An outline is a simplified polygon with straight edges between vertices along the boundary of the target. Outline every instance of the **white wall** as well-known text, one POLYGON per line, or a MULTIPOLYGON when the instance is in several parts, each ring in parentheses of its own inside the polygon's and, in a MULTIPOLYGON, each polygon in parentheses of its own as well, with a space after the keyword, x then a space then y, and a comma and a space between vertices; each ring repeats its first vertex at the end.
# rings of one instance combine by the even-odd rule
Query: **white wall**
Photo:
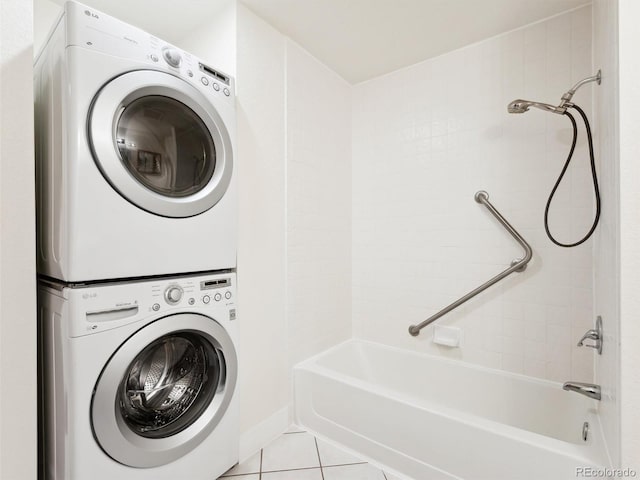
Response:
POLYGON ((351 86, 340 77, 289 39, 286 45, 287 67, 287 310, 289 341, 290 366, 351 337, 351 86))
POLYGON ((290 371, 295 363, 348 338, 351 333, 350 273, 351 87, 337 75, 240 4, 238 10, 238 123, 240 211, 240 232, 238 266, 239 284, 239 310, 243 323, 242 347, 246 376, 242 384, 242 432, 268 431, 267 425, 292 403, 290 371))
MULTIPOLYGON (((458 358, 478 364, 558 381, 593 379, 593 350, 575 347, 579 337, 592 326, 592 240, 572 250, 554 246, 545 236, 542 219, 546 200, 566 158, 571 136, 569 119, 534 109, 523 115, 507 115, 507 104, 518 97, 558 104, 560 97, 573 83, 591 74, 591 7, 585 7, 417 64, 354 87, 353 140, 353 311, 355 336, 402 347, 458 358), (464 329, 464 347, 453 350, 431 344, 432 325, 415 338, 407 334, 407 327, 426 318, 506 268, 521 252, 505 231, 472 197, 480 188, 489 192, 491 201, 533 246, 534 259, 525 273, 513 275, 437 323, 464 329)), ((570 173, 557 194, 552 208, 551 227, 563 241, 578 239, 587 231, 593 218, 592 191, 583 135, 570 173)), ((573 99, 591 113, 591 87, 584 87, 573 99)))
POLYGON ((237 82, 238 146, 237 165, 239 192, 238 299, 238 313, 241 324, 242 379, 240 383, 241 399, 241 428, 244 433, 289 405, 286 340, 286 245, 285 90, 285 38, 266 23, 239 5, 237 33, 237 82))
POLYGON ((620 262, 621 268, 620 343, 620 352, 621 446, 622 466, 640 470, 640 321, 639 317, 640 307, 640 223, 640 190, 637 185, 640 174, 640 117, 637 112, 640 101, 640 59, 638 55, 638 45, 640 45, 640 32, 637 27, 640 16, 640 3, 635 0, 619 0, 619 49, 620 151, 620 262))
POLYGON ((0 238, 0 477, 4 480, 35 480, 37 476, 36 391, 36 308, 35 271, 33 110, 32 81, 33 6, 31 2, 20 0, 3 0, 0 5, 0 230, 3 234, 0 238))
POLYGON ((594 69, 601 69, 603 76, 601 86, 593 88, 594 100, 594 139, 599 167, 599 175, 602 200, 602 212, 600 224, 596 232, 594 248, 594 314, 602 316, 604 336, 603 355, 596 357, 596 382, 602 386, 602 400, 600 404, 600 417, 610 461, 613 465, 620 466, 620 383, 620 324, 620 207, 619 200, 620 194, 618 100, 618 22, 617 1, 596 0, 593 5, 594 20, 593 25, 594 69))
POLYGON ((213 16, 203 19, 203 23, 194 29, 190 35, 179 40, 175 45, 206 61, 210 66, 236 77, 236 56, 237 52, 236 37, 236 1, 229 0, 226 5, 213 16))
POLYGON ((62 11, 62 7, 50 0, 33 0, 34 13, 33 18, 33 48, 34 56, 37 56, 41 49, 44 45, 53 26, 56 20, 62 11))

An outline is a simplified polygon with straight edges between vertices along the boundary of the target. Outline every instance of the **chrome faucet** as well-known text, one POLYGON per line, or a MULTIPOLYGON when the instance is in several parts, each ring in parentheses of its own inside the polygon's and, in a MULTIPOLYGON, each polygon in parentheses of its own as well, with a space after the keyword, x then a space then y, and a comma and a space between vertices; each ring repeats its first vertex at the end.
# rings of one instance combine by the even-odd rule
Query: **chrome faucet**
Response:
POLYGON ((593 348, 600 354, 602 354, 602 345, 603 341, 602 326, 602 319, 599 315, 596 320, 596 324, 595 328, 587 331, 579 341, 577 344, 578 347, 586 346, 587 347, 593 348), (588 339, 594 342, 591 344, 587 344, 583 342, 588 339))
POLYGON ((563 383, 563 390, 576 392, 596 400, 601 400, 601 387, 598 385, 586 383, 578 382, 572 382, 571 381, 563 383))

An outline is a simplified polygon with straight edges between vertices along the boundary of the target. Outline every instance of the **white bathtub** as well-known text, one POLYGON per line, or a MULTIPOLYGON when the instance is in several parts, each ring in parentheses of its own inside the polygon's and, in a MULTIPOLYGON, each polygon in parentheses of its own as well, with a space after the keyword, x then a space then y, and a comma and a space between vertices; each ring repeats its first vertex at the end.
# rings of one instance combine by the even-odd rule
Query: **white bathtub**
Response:
POLYGON ((560 384, 389 347, 369 342, 352 340, 342 344, 297 365, 294 370, 296 420, 303 426, 411 479, 420 480, 450 479, 481 480, 555 480, 576 479, 576 467, 599 467, 605 464, 597 412, 597 402, 575 393, 563 391, 560 384), (590 422, 587 442, 581 438, 584 421, 590 422))

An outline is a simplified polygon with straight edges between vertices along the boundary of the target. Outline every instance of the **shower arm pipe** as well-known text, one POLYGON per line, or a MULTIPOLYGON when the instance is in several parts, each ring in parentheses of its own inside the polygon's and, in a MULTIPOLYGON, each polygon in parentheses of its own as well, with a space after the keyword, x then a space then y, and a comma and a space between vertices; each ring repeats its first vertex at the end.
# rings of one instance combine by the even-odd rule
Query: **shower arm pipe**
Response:
POLYGON ((524 255, 521 259, 513 260, 509 268, 500 273, 427 319, 420 323, 409 327, 409 333, 413 336, 419 335, 421 329, 422 329, 466 302, 488 288, 497 283, 514 272, 523 272, 531 259, 533 254, 531 247, 526 241, 495 208, 489 201, 489 194, 485 191, 477 191, 474 197, 475 201, 485 206, 489 211, 501 224, 518 243, 524 249, 524 255))
POLYGON ((571 101, 573 96, 579 88, 585 84, 592 82, 596 82, 599 86, 601 84, 601 80, 602 76, 600 68, 595 75, 585 78, 576 83, 574 86, 561 97, 561 102, 559 106, 560 108, 567 107, 571 105, 571 101))

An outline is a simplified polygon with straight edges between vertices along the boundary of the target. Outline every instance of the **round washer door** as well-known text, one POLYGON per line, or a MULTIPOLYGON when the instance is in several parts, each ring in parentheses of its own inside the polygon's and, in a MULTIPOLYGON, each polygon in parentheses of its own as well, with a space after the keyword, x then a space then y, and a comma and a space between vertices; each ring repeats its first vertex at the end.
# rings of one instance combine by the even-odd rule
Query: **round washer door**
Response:
POLYGON ((237 379, 237 355, 232 341, 225 329, 217 321, 199 314, 183 313, 164 317, 146 326, 127 339, 113 355, 104 368, 95 386, 91 404, 91 419, 94 436, 105 453, 118 462, 131 467, 146 468, 164 465, 181 457, 196 447, 213 431, 227 411, 234 392, 237 379))
POLYGON ((88 118, 88 136, 94 159, 100 171, 113 188, 128 201, 144 210, 160 216, 178 218, 198 215, 213 207, 224 195, 230 183, 233 165, 233 156, 230 137, 223 121, 204 94, 187 82, 170 74, 156 71, 141 70, 126 73, 111 80, 100 90, 94 99, 88 118))

